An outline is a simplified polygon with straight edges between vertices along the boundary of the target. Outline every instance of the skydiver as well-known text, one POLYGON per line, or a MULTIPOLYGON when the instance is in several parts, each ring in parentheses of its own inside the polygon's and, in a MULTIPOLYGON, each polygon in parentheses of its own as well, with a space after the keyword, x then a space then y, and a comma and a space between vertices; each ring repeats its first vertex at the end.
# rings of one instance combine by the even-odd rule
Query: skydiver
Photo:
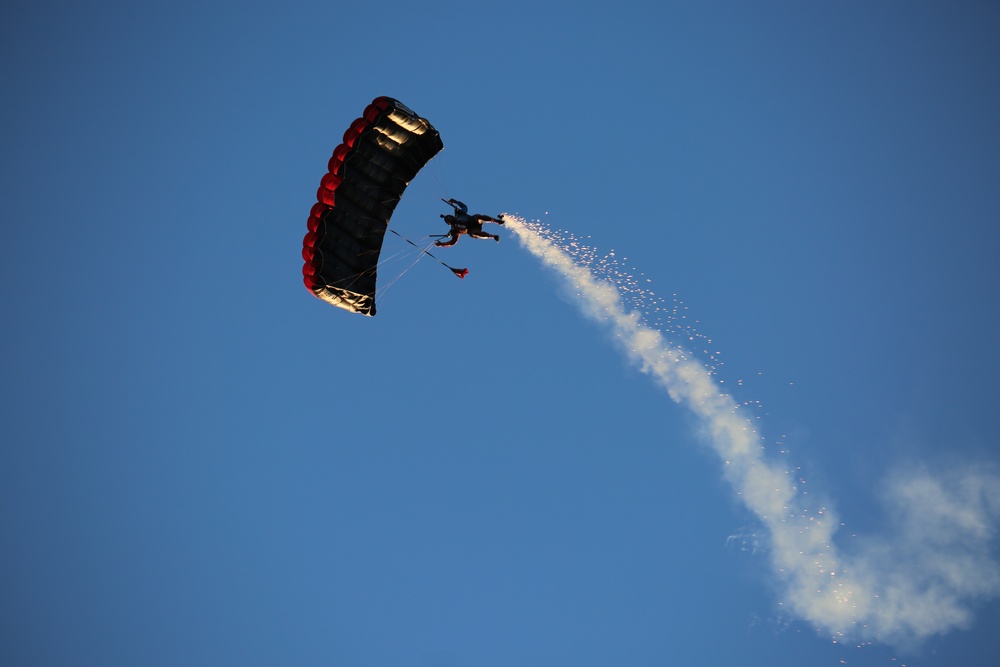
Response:
POLYGON ((441 199, 454 208, 454 215, 440 215, 451 228, 446 241, 439 240, 434 243, 439 247, 446 247, 454 245, 462 234, 467 234, 473 238, 492 238, 498 243, 500 239, 499 235, 490 234, 484 231, 482 227, 483 223, 488 222, 504 225, 502 214, 495 217, 479 214, 469 214, 467 206, 460 201, 452 199, 446 200, 441 199))

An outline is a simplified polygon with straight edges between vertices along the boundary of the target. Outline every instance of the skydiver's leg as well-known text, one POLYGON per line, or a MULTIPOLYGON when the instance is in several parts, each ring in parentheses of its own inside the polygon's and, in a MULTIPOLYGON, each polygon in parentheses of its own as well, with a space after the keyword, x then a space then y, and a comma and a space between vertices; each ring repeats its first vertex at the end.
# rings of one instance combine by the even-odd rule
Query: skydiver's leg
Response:
POLYGON ((500 239, 499 235, 493 235, 481 230, 474 233, 470 231, 469 235, 474 238, 479 238, 483 239, 492 238, 498 243, 500 239))

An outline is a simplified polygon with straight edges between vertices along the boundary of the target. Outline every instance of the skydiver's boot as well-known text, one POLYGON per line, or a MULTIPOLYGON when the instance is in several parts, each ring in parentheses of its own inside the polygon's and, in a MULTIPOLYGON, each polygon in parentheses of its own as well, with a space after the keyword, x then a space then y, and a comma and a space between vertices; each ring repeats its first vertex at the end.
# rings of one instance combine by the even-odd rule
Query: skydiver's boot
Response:
POLYGON ((499 235, 494 235, 493 239, 494 238, 497 243, 498 241, 499 243, 500 239, 499 235))

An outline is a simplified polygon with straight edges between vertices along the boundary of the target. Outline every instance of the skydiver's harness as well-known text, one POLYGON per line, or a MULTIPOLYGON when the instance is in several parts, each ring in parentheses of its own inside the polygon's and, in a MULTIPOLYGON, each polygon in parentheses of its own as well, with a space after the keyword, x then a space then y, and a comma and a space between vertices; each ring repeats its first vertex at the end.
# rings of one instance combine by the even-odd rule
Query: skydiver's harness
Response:
MULTIPOLYGON (((467 213, 467 207, 463 204, 454 200, 446 200, 442 198, 442 201, 453 207, 454 215, 440 215, 451 227, 453 232, 460 234, 469 231, 469 223, 474 219, 467 213)), ((449 236, 447 234, 439 236, 449 236)))
MULTIPOLYGON (((441 216, 451 227, 453 231, 464 232, 468 232, 468 225, 466 221, 472 219, 466 215, 464 220, 456 215, 446 215, 442 214, 441 216)), ((438 236, 448 236, 446 234, 438 236)))

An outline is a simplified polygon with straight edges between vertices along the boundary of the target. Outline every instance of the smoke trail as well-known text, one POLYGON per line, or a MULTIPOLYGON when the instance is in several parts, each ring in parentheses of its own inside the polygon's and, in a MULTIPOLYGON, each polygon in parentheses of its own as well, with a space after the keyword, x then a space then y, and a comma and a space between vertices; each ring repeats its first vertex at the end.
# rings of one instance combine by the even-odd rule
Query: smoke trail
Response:
POLYGON ((807 621, 836 641, 877 641, 908 648, 933 635, 970 625, 972 603, 1000 594, 1000 568, 991 551, 1000 518, 1000 477, 995 472, 971 468, 943 474, 917 469, 896 475, 887 486, 886 500, 898 526, 892 535, 858 540, 848 549, 836 546, 834 537, 842 525, 830 506, 811 506, 798 487, 798 480, 785 464, 769 459, 753 424, 732 396, 723 392, 714 378, 715 368, 696 359, 679 340, 696 341, 696 334, 674 312, 669 321, 650 322, 653 313, 666 303, 641 286, 634 277, 621 272, 613 258, 598 258, 595 251, 571 237, 554 232, 539 223, 507 215, 507 225, 524 247, 555 271, 575 293, 578 305, 588 317, 609 326, 629 359, 699 419, 709 445, 724 463, 724 475, 738 496, 763 524, 770 561, 783 590, 782 608, 795 617, 807 621))

